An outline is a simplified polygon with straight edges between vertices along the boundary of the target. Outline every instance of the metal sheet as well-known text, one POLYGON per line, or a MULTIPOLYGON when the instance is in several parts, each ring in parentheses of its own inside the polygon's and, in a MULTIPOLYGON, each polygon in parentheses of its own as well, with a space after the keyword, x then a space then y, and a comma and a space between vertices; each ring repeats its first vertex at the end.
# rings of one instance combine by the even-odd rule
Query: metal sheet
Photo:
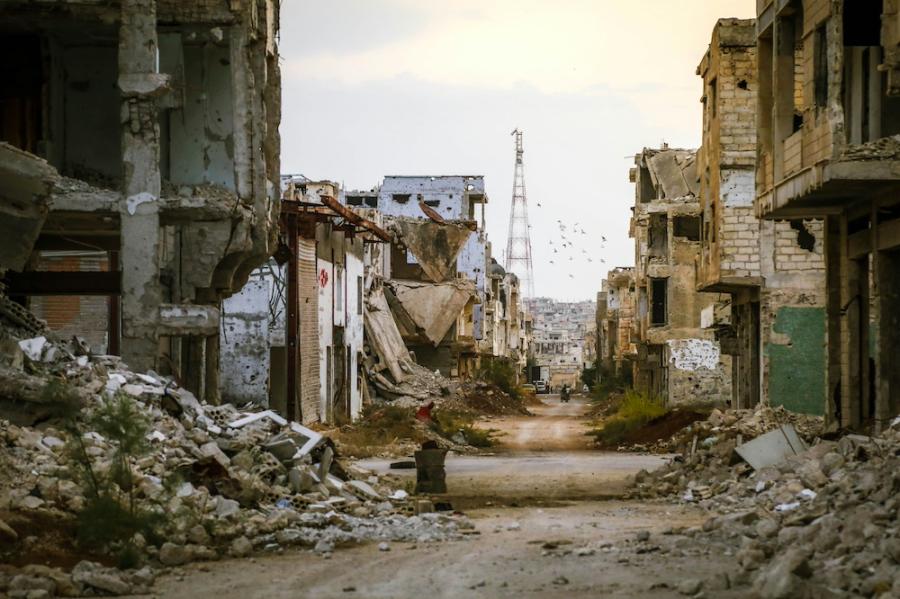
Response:
POLYGON ((756 470, 780 463, 790 456, 799 454, 807 449, 806 444, 800 439, 792 425, 788 424, 767 433, 737 447, 735 451, 756 470))

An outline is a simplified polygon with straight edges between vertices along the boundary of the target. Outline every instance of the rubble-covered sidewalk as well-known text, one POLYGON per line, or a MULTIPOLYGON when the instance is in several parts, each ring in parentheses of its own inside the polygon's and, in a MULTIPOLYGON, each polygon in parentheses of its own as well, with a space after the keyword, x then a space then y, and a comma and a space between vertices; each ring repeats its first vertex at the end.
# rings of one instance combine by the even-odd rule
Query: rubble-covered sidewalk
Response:
MULTIPOLYGON (((9 335, 3 344, 2 385, 19 389, 0 397, 0 460, 0 561, 9 565, 0 567, 0 592, 15 597, 81 596, 147 592, 159 567, 176 566, 191 561, 304 547, 326 556, 342 544, 403 541, 427 542, 460 539, 471 525, 467 518, 430 513, 414 514, 414 503, 405 489, 393 489, 371 473, 339 463, 331 440, 273 412, 203 404, 169 378, 153 373, 134 373, 116 356, 94 355, 79 341, 62 342, 43 336, 23 340, 9 335), (160 522, 152 535, 139 534, 101 550, 85 551, 86 560, 78 562, 79 547, 69 538, 43 538, 63 530, 71 531, 77 514, 85 507, 87 489, 78 476, 79 465, 70 450, 74 440, 56 414, 54 392, 78 403, 77 421, 82 428, 108 402, 125 401, 149 424, 146 453, 127 461, 135 488, 118 490, 128 494, 160 522), (124 543, 137 550, 133 569, 121 570, 109 566, 124 543)), ((84 429, 77 441, 97 473, 109 473, 114 466, 117 445, 96 431, 84 429)))

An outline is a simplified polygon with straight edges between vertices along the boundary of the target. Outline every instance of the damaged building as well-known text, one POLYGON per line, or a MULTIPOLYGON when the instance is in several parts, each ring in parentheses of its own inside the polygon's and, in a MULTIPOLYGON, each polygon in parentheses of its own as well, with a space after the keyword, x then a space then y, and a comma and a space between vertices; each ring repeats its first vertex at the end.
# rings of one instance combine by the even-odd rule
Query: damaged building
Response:
POLYGON ((635 201, 629 234, 635 241, 635 259, 634 280, 636 300, 634 323, 638 354, 633 377, 636 388, 649 395, 662 398, 668 404, 691 402, 703 397, 706 401, 727 401, 731 394, 731 359, 723 354, 713 332, 701 327, 701 312, 719 299, 718 294, 697 292, 695 259, 700 249, 701 223, 696 153, 691 150, 675 149, 664 145, 659 149, 645 149, 635 157, 635 167, 630 170, 630 179, 635 185, 635 201))
POLYGON ((520 304, 518 278, 495 267, 485 276, 491 249, 474 216, 474 206, 485 201, 481 177, 388 177, 392 182, 370 191, 344 191, 333 181, 316 181, 300 175, 282 176, 282 207, 280 245, 272 260, 258 269, 241 292, 224 302, 222 319, 225 342, 221 354, 228 401, 262 403, 303 422, 341 423, 360 417, 364 405, 379 397, 425 399, 447 381, 442 377, 473 376, 485 360, 504 359, 524 368, 531 324, 520 304), (411 187, 420 192, 402 194, 411 187), (413 201, 414 210, 405 209, 413 201))
MULTIPOLYGON (((845 0, 796 0, 777 2, 771 0, 757 2, 758 104, 755 214, 766 221, 789 222, 798 233, 798 244, 824 248, 827 294, 822 305, 785 315, 781 330, 789 335, 814 326, 815 341, 822 343, 821 368, 812 370, 795 385, 814 385, 825 403, 825 416, 833 426, 882 429, 900 409, 900 354, 897 350, 900 325, 900 134, 900 4, 895 0, 852 2, 845 0)), ((792 360, 790 347, 781 349, 783 359, 792 360)))
POLYGON ((185 2, 166 0, 124 0, 107 3, 55 0, 37 3, 9 0, 2 2, 3 89, 0 93, 0 183, 7 234, 2 255, 6 296, 41 313, 67 333, 80 333, 111 353, 119 353, 132 368, 172 374, 190 390, 211 401, 218 401, 220 302, 239 289, 276 248, 278 211, 280 91, 277 42, 279 6, 277 0, 185 2), (68 313, 59 313, 60 304, 67 304, 68 313))
POLYGON ((341 187, 333 181, 313 181, 299 174, 281 177, 282 195, 281 244, 273 260, 258 269, 240 293, 228 299, 223 306, 223 348, 221 354, 224 398, 235 403, 251 402, 265 404, 284 414, 307 423, 348 421, 360 415, 366 391, 362 373, 364 369, 364 315, 366 307, 366 269, 380 260, 378 245, 392 239, 378 224, 340 204, 341 187))
POLYGON ((636 289, 634 278, 634 267, 618 267, 608 272, 602 283, 602 291, 598 293, 597 307, 596 340, 597 346, 596 355, 602 369, 603 374, 628 381, 632 380, 637 356, 637 348, 634 342, 635 323, 636 289))
POLYGON ((824 233, 822 220, 759 220, 753 204, 756 194, 757 94, 760 90, 756 65, 756 28, 754 20, 720 19, 713 31, 711 43, 696 72, 703 81, 703 144, 698 153, 702 228, 697 287, 699 291, 727 293, 724 300, 705 309, 703 325, 716 331, 724 352, 732 356, 732 407, 751 408, 760 402, 810 414, 822 414, 825 406, 824 387, 820 375, 825 369, 824 331, 825 319, 824 233))
POLYGON ((385 218, 386 225, 394 234, 397 241, 390 248, 390 270, 385 282, 385 292, 404 340, 418 363, 445 376, 472 376, 480 366, 483 353, 491 357, 493 348, 481 343, 485 338, 485 308, 491 295, 491 280, 489 276, 490 248, 484 229, 484 206, 487 201, 482 176, 386 176, 377 193, 377 209, 385 218))

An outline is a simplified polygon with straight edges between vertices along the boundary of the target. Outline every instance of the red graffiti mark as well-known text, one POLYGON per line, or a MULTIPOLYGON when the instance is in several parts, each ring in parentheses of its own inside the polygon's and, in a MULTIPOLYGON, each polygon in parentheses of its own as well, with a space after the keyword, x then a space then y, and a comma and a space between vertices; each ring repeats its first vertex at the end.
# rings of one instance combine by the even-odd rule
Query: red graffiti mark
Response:
POLYGON ((321 269, 318 277, 320 285, 323 289, 327 285, 329 278, 327 271, 325 269, 321 269))

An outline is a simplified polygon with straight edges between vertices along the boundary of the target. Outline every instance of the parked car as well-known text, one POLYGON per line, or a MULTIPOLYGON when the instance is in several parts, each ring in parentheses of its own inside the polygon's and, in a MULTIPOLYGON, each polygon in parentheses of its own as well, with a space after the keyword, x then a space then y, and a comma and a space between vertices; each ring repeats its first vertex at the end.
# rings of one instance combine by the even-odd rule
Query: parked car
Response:
POLYGON ((548 391, 546 382, 541 380, 537 380, 534 384, 537 393, 547 393, 548 391))
POLYGON ((533 384, 527 383, 529 384, 524 384, 520 386, 521 390, 527 393, 537 393, 536 386, 533 384))

